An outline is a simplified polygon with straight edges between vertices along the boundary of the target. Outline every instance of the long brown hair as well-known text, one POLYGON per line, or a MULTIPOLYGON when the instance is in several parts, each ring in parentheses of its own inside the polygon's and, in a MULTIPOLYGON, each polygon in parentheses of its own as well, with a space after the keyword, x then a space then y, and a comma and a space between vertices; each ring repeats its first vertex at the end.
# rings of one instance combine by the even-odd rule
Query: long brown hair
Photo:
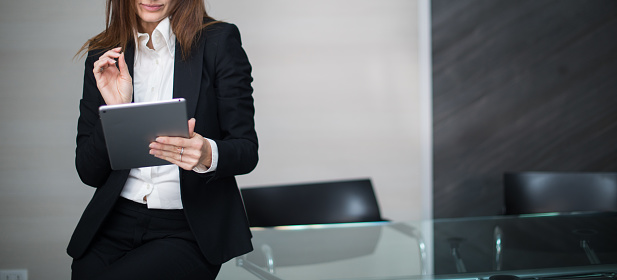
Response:
MULTIPOLYGON (((106 50, 120 46, 124 50, 128 44, 133 42, 138 26, 138 19, 135 8, 135 0, 107 0, 106 5, 106 27, 104 31, 89 39, 80 49, 76 55, 94 50, 106 50)), ((197 38, 204 28, 217 22, 207 14, 203 0, 172 0, 170 12, 171 19, 170 23, 182 50, 182 57, 187 59, 197 38)))

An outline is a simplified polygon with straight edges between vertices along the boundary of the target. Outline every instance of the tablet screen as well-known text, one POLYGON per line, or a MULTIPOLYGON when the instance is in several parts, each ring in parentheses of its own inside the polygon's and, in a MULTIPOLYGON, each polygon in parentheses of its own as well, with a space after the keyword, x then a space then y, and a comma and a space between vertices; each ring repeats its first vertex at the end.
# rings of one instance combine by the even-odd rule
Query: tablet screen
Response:
POLYGON ((116 170, 172 164, 149 154, 149 144, 159 136, 169 136, 188 137, 188 123, 185 100, 180 98, 169 100, 152 102, 134 103, 115 105, 105 105, 98 108, 112 169, 116 170))

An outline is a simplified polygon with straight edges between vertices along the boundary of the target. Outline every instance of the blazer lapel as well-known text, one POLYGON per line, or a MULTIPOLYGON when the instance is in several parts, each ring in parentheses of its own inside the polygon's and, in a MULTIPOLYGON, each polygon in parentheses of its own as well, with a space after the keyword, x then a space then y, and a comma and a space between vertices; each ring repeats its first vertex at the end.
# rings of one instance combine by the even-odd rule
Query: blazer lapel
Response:
MULTIPOLYGON (((129 73, 131 77, 134 77, 134 65, 135 45, 132 43, 130 41, 124 51, 125 59, 129 73)), ((134 93, 133 95, 132 102, 134 102, 134 93)), ((133 85, 134 87, 134 82, 133 85)))
POLYGON ((186 60, 183 61, 182 50, 178 41, 176 39, 174 74, 173 97, 176 98, 184 98, 187 102, 187 113, 189 118, 194 118, 199 96, 202 77, 203 56, 204 48, 205 36, 202 36, 198 42, 192 49, 190 57, 186 60))

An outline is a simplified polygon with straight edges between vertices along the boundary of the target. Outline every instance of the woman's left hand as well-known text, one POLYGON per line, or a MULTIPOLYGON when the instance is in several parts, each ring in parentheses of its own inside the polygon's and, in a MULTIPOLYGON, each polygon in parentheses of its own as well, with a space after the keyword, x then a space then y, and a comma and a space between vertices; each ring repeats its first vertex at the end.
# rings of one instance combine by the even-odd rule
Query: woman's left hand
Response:
POLYGON ((189 132, 189 138, 177 137, 157 137, 156 140, 149 145, 150 149, 150 154, 175 164, 185 170, 192 170, 201 163, 207 168, 211 167, 212 157, 212 152, 209 141, 194 131, 195 123, 195 119, 191 118, 188 122, 189 132))

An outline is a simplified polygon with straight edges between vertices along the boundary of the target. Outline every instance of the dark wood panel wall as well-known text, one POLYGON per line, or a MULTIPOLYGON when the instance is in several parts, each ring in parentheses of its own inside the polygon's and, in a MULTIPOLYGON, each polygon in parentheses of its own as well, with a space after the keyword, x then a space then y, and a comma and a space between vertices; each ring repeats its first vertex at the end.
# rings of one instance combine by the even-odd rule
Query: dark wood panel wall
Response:
POLYGON ((617 171, 617 0, 432 0, 432 19, 434 167, 434 218, 457 217, 501 214, 503 207, 502 173, 509 171, 617 171))

